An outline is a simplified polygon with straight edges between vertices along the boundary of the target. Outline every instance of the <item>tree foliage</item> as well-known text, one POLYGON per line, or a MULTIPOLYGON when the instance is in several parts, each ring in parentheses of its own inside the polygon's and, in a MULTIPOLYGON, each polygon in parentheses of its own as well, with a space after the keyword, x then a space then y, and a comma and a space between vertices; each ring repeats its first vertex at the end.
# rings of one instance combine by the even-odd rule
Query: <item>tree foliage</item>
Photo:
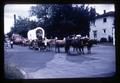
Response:
POLYGON ((19 34, 24 37, 27 37, 27 32, 30 30, 35 28, 36 26, 36 22, 35 21, 31 21, 27 18, 23 18, 19 16, 17 20, 16 19, 16 23, 15 26, 11 28, 11 32, 7 34, 10 36, 14 33, 19 34))
POLYGON ((28 35, 26 35, 28 30, 35 28, 39 26, 44 28, 45 32, 45 35, 49 38, 57 36, 57 37, 62 38, 69 35, 76 34, 81 34, 83 36, 88 35, 89 37, 90 25, 90 21, 94 22, 94 18, 96 14, 96 13, 95 9, 91 7, 90 9, 89 7, 82 4, 81 5, 81 6, 76 5, 76 7, 73 7, 72 4, 39 4, 36 6, 32 6, 30 11, 30 15, 32 16, 36 16, 38 18, 38 22, 32 21, 31 21, 27 18, 21 18, 17 19, 16 25, 13 29, 12 27, 11 33, 14 32, 19 33, 25 37, 28 35))
MULTIPOLYGON (((43 19, 43 25, 39 25, 40 26, 42 26, 46 31, 48 35, 46 36, 51 36, 56 37, 54 36, 62 37, 67 36, 71 34, 80 34, 84 36, 85 35, 89 35, 89 31, 90 21, 94 22, 94 18, 96 14, 96 13, 95 9, 91 7, 90 9, 87 5, 85 8, 85 5, 81 5, 80 7, 76 6, 77 7, 72 7, 72 4, 42 4, 40 5, 35 6, 37 7, 32 7, 31 10, 31 15, 35 15, 39 18, 37 19, 43 19)), ((41 20, 39 20, 39 24, 41 23, 41 20)))

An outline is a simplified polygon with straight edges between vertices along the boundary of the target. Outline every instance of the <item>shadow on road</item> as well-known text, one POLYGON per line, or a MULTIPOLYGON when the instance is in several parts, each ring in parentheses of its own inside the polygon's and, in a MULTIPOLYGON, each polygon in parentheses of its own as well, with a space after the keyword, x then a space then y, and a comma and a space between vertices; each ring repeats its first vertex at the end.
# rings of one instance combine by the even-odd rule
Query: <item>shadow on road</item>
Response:
MULTIPOLYGON (((38 52, 38 53, 31 55, 27 55, 27 53, 25 58, 27 59, 22 60, 22 62, 21 66, 23 66, 23 67, 28 69, 29 71, 33 72, 38 70, 41 69, 45 68, 47 63, 50 61, 54 59, 54 54, 50 52, 49 53, 47 52, 48 53, 44 52, 38 52)), ((20 63, 19 62, 19 64, 20 64, 20 63)))
POLYGON ((71 61, 69 62, 81 63, 87 61, 98 60, 98 58, 90 57, 88 57, 96 54, 97 53, 92 53, 90 54, 86 54, 82 55, 84 54, 80 55, 76 54, 71 54, 66 56, 66 60, 71 61))
POLYGON ((53 59, 54 57, 54 53, 52 52, 42 52, 31 50, 27 49, 29 48, 24 47, 16 46, 16 48, 12 49, 7 49, 7 54, 6 52, 4 56, 5 58, 5 62, 9 62, 8 61, 16 64, 22 68, 24 68, 24 69, 29 71, 32 72, 37 71, 37 70, 45 68, 47 63, 53 59))

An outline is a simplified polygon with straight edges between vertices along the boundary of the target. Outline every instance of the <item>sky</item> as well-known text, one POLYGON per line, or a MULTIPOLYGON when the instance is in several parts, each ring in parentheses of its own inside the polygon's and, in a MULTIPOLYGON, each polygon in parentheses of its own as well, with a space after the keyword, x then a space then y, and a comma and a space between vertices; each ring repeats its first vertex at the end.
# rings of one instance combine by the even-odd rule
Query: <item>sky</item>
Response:
MULTIPOLYGON (((36 6, 36 4, 6 4, 4 7, 4 34, 8 33, 11 29, 11 28, 14 24, 14 14, 16 14, 16 19, 18 16, 25 17, 30 17, 29 12, 31 6, 36 6)), ((112 11, 116 11, 115 10, 114 4, 88 4, 90 5, 86 4, 87 5, 90 7, 94 7, 95 8, 97 13, 102 14, 103 14, 103 11, 106 10, 106 12, 112 11)), ((36 17, 32 17, 30 18, 34 20, 35 18, 36 17)))

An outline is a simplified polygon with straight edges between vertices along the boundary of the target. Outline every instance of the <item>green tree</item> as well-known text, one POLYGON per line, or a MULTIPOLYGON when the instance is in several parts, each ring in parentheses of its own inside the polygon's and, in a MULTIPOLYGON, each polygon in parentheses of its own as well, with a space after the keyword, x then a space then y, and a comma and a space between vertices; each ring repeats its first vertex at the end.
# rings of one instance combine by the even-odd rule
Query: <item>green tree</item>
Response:
POLYGON ((54 37, 56 36, 60 38, 62 38, 69 35, 74 34, 81 34, 83 36, 88 35, 89 37, 90 26, 90 22, 91 20, 94 24, 94 19, 96 15, 96 13, 95 8, 88 8, 90 7, 83 5, 85 4, 81 4, 81 6, 79 6, 76 4, 75 3, 76 7, 73 7, 72 4, 39 4, 39 5, 31 7, 30 14, 32 16, 36 16, 38 18, 38 22, 32 21, 31 21, 27 18, 23 18, 19 17, 17 20, 16 25, 13 27, 12 28, 10 33, 7 34, 11 35, 13 33, 17 33, 23 36, 23 37, 27 37, 27 31, 35 28, 39 26, 45 29, 45 35, 50 38, 50 37, 54 37))
POLYGON ((27 37, 27 32, 32 29, 36 28, 36 26, 37 26, 35 21, 31 21, 27 18, 23 18, 19 16, 17 20, 16 19, 16 23, 15 26, 11 28, 11 32, 8 33, 9 37, 10 36, 14 33, 19 34, 24 37, 27 37))
POLYGON ((37 16, 39 22, 31 21, 27 18, 22 18, 20 16, 17 20, 16 25, 13 27, 12 28, 10 33, 9 34, 9 35, 13 33, 17 33, 23 36, 23 37, 27 37, 27 33, 29 29, 30 30, 35 28, 39 26, 40 26, 44 28, 46 33, 45 33, 47 37, 54 37, 56 36, 60 38, 73 34, 81 34, 83 36, 88 35, 89 37, 90 25, 90 21, 94 22, 94 18, 96 14, 96 12, 94 8, 89 8, 87 5, 86 8, 84 4, 82 4, 79 8, 78 6, 74 7, 73 8, 72 4, 39 4, 39 5, 31 7, 30 14, 32 16, 37 16))
POLYGON ((47 36, 51 36, 55 37, 56 36, 61 37, 66 36, 72 34, 80 34, 84 36, 87 35, 89 36, 90 26, 90 21, 94 22, 94 18, 96 14, 96 13, 95 9, 91 7, 90 9, 87 5, 86 8, 84 4, 82 4, 79 8, 78 6, 74 7, 72 7, 72 4, 43 4, 39 5, 35 6, 37 7, 32 7, 31 10, 31 15, 35 15, 39 18, 37 19, 42 19, 38 21, 38 26, 42 26, 45 30, 47 32, 47 36))

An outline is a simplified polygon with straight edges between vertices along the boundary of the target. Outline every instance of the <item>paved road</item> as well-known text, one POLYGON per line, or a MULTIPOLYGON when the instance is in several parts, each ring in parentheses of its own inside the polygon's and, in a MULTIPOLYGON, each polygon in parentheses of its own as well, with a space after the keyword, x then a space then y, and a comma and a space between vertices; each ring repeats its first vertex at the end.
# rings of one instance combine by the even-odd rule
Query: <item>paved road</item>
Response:
MULTIPOLYGON (((15 45, 13 49, 7 48, 5 50, 5 62, 8 62, 16 65, 25 72, 26 72, 28 76, 27 78, 30 79, 38 79, 43 78, 41 79, 48 78, 79 78, 86 77, 84 78, 99 77, 104 77, 114 75, 115 69, 115 48, 116 47, 107 45, 108 46, 101 45, 97 45, 92 48, 92 54, 78 55, 75 52, 71 55, 69 55, 65 54, 63 49, 61 49, 61 53, 56 53, 53 51, 45 52, 41 52, 28 49, 28 47, 16 46, 15 45)), ((86 48, 85 51, 86 53, 86 48)))

